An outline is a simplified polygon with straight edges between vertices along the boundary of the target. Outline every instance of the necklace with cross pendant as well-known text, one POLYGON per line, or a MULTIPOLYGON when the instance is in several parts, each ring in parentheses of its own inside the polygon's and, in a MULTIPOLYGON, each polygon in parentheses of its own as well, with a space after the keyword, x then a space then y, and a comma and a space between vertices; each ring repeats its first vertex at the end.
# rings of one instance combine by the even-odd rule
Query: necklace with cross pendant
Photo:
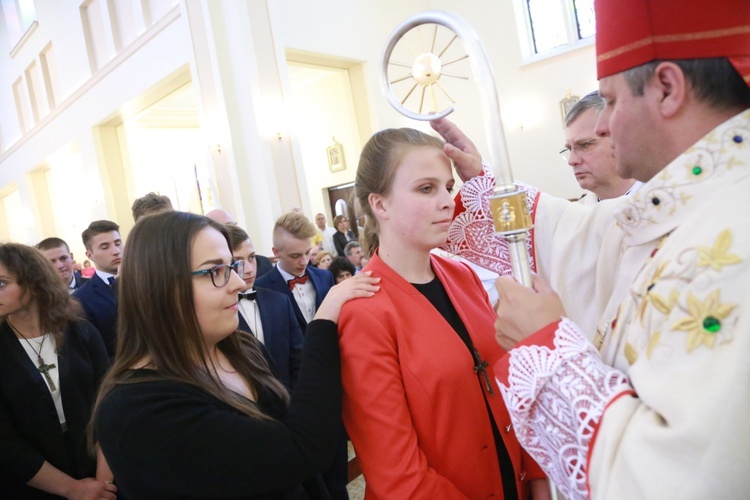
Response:
POLYGON ((472 356, 474 360, 474 365, 473 369, 476 374, 481 372, 487 391, 492 395, 494 394, 488 375, 486 369, 489 365, 487 361, 482 359, 480 354, 476 349, 472 349, 472 356))
POLYGON ((19 335, 23 338, 32 350, 37 356, 38 370, 45 378, 51 392, 53 392, 57 390, 56 386, 49 372, 51 369, 56 368, 56 364, 47 364, 42 357, 41 354, 44 343, 46 339, 46 335, 42 336, 42 341, 39 346, 39 351, 36 350, 28 339, 9 322, 8 321, 9 326, 19 335))
POLYGON ((46 364, 41 356, 42 355, 38 355, 38 362, 39 364, 38 371, 43 374, 49 386, 51 392, 56 391, 56 387, 49 372, 50 369, 56 368, 56 364, 46 364))

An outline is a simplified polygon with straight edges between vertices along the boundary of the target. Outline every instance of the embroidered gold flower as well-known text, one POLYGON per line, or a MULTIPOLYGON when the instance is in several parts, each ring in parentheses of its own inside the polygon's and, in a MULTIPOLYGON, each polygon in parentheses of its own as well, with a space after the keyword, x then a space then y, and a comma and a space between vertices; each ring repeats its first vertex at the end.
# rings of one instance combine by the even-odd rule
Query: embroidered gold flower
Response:
POLYGON ((735 156, 730 156, 728 160, 727 161, 727 169, 730 170, 735 167, 738 166, 743 166, 744 164, 745 163, 740 160, 736 159, 735 156))
POLYGON ((665 262, 658 266, 652 277, 649 281, 646 289, 643 294, 643 298, 638 307, 637 314, 642 326, 644 323, 646 310, 651 303, 660 313, 669 314, 677 302, 679 295, 675 288, 671 291, 669 297, 665 298, 656 293, 652 290, 664 272, 669 262, 665 262))
POLYGON ((664 314, 669 314, 677 303, 679 296, 679 294, 675 288, 670 293, 668 299, 665 299, 659 295, 654 293, 651 294, 651 300, 653 304, 656 309, 664 314))
POLYGON ((728 253, 728 251, 733 239, 730 231, 726 229, 719 234, 716 240, 711 248, 702 246, 697 249, 699 260, 696 266, 708 266, 718 271, 724 266, 740 263, 741 259, 737 255, 728 253))
POLYGON ((722 304, 720 300, 720 291, 717 289, 709 294, 703 302, 688 291, 688 302, 689 316, 678 321, 673 325, 674 329, 688 332, 687 347, 688 352, 703 344, 712 349, 716 338, 722 327, 721 321, 728 317, 737 304, 722 304))
POLYGON ((624 354, 629 365, 633 365, 637 361, 638 355, 636 348, 630 343, 626 343, 624 347, 624 354))
POLYGON ((649 341, 646 353, 648 359, 650 359, 652 355, 653 351, 658 344, 660 340, 661 333, 660 331, 656 331, 651 337, 649 341))

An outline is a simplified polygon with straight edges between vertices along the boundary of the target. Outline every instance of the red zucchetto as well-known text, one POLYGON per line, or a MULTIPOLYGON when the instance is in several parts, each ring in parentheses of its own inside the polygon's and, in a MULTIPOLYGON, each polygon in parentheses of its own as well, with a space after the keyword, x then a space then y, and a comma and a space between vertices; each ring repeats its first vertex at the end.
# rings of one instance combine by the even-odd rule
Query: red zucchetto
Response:
POLYGON ((597 69, 599 79, 621 72, 654 60, 692 59, 726 57, 750 85, 750 0, 595 0, 597 69))

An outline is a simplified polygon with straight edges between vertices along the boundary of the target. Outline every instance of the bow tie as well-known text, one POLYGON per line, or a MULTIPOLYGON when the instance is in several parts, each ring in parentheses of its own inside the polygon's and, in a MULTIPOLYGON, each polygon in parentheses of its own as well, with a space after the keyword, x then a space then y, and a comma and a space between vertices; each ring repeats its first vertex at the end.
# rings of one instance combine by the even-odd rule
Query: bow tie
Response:
POLYGON ((288 280, 289 288, 290 286, 290 292, 294 290, 296 284, 301 284, 301 285, 306 283, 308 279, 308 275, 304 274, 306 275, 304 275, 300 277, 296 277, 290 280, 288 280))
POLYGON ((256 290, 250 290, 248 291, 243 293, 243 292, 238 293, 238 296, 239 300, 246 299, 253 301, 255 301, 257 292, 256 290))

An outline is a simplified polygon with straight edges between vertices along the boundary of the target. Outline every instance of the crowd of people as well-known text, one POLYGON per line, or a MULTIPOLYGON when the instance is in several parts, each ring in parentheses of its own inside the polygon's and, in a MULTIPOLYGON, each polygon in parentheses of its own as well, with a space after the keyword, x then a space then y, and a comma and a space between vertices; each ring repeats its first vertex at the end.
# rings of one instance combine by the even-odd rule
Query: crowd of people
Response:
POLYGON ((375 133, 363 148, 355 180, 356 200, 365 220, 356 237, 342 214, 328 227, 323 213, 310 220, 297 210, 284 214, 273 225, 271 256, 259 256, 248 233, 222 208, 200 215, 175 210, 167 197, 151 193, 133 202, 134 227, 125 241, 114 221, 94 220, 81 234, 89 265, 77 271, 68 243, 53 236, 33 246, 0 243, 0 498, 193 498, 346 499, 348 439, 353 443, 365 480, 367 499, 549 498, 556 487, 568 498, 744 498, 750 495, 750 440, 746 420, 750 413, 748 291, 750 231, 743 219, 750 172, 750 3, 684 1, 677 17, 665 1, 596 2, 599 91, 585 96, 566 116, 563 154, 587 196, 577 201, 558 199, 522 184, 535 225, 529 247, 534 278, 530 289, 512 280, 508 242, 494 233, 489 201, 495 181, 470 138, 446 118, 430 122, 442 139, 413 129, 388 129, 375 133), (434 253, 436 247, 498 273, 494 308, 483 283, 467 262, 434 253), (465 184, 456 195, 453 168, 465 184))

